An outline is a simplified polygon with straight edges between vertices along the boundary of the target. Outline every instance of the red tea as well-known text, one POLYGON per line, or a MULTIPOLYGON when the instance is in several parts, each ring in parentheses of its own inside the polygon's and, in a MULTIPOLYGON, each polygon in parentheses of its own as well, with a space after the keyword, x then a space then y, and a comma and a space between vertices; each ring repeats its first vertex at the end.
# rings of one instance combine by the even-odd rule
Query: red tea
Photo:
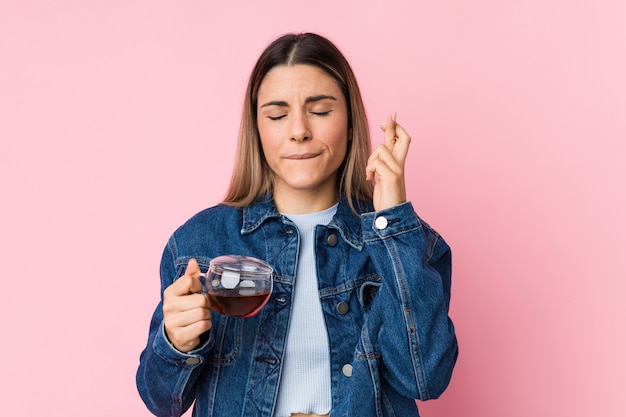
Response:
POLYGON ((209 293, 207 294, 211 302, 213 309, 223 314, 230 316, 247 318, 256 315, 266 303, 269 298, 270 292, 265 293, 248 295, 242 295, 238 293, 227 290, 228 291, 209 293))

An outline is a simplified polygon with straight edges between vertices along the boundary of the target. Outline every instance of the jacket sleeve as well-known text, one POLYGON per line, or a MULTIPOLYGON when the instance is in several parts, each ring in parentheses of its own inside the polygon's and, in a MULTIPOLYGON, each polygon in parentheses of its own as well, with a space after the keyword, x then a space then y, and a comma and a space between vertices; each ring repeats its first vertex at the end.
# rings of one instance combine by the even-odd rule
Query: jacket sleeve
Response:
POLYGON ((451 283, 451 252, 449 247, 439 235, 417 216, 410 202, 380 211, 362 215, 362 227, 364 244, 382 280, 382 284, 372 304, 370 313, 364 325, 371 340, 371 349, 381 356, 379 375, 404 396, 426 400, 439 397, 448 386, 458 354, 458 347, 453 324, 448 315, 449 310, 451 283))
POLYGON ((136 376, 137 387, 140 395, 149 410, 158 417, 180 416, 189 408, 195 397, 194 385, 203 367, 206 356, 213 344, 213 338, 209 337, 198 349, 185 353, 181 352, 174 348, 166 337, 163 322, 162 300, 164 291, 179 275, 175 264, 176 250, 175 239, 171 238, 163 253, 160 270, 161 280, 161 300, 154 312, 151 320, 147 345, 141 354, 139 367, 136 376))

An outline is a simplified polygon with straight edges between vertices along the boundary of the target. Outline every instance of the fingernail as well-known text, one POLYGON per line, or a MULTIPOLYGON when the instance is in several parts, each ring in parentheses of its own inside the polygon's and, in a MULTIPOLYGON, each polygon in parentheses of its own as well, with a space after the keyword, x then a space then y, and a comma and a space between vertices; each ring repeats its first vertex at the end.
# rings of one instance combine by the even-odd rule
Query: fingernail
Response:
POLYGON ((397 113, 395 112, 393 112, 392 115, 392 119, 395 123, 397 117, 397 113))

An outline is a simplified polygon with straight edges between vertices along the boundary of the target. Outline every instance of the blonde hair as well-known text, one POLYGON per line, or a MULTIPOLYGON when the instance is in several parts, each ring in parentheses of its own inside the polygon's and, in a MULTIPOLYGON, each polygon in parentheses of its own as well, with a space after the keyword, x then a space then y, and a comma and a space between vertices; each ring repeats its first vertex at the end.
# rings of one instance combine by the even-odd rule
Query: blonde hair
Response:
POLYGON ((356 78, 348 62, 334 44, 324 37, 311 33, 284 35, 274 41, 263 51, 250 75, 243 106, 237 150, 237 158, 230 185, 222 203, 237 207, 244 207, 263 196, 273 194, 273 174, 267 163, 263 153, 257 123, 257 102, 259 88, 266 74, 274 67, 283 65, 288 66, 300 64, 310 65, 320 68, 336 80, 345 97, 348 108, 349 143, 346 156, 339 173, 337 185, 340 193, 346 197, 351 208, 358 215, 357 207, 363 202, 372 202, 372 185, 366 180, 365 169, 371 150, 369 127, 364 106, 356 78))

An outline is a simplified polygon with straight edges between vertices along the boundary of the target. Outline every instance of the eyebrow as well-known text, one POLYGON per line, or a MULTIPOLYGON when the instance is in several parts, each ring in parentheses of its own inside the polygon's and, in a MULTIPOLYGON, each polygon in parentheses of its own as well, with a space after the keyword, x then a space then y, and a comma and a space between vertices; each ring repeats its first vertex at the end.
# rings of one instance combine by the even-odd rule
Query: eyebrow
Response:
MULTIPOLYGON (((337 101, 337 98, 331 95, 320 94, 322 95, 310 96, 305 99, 305 103, 307 104, 324 100, 330 100, 337 101)), ((285 101, 270 101, 261 105, 261 108, 271 106, 287 107, 290 105, 285 101)))

